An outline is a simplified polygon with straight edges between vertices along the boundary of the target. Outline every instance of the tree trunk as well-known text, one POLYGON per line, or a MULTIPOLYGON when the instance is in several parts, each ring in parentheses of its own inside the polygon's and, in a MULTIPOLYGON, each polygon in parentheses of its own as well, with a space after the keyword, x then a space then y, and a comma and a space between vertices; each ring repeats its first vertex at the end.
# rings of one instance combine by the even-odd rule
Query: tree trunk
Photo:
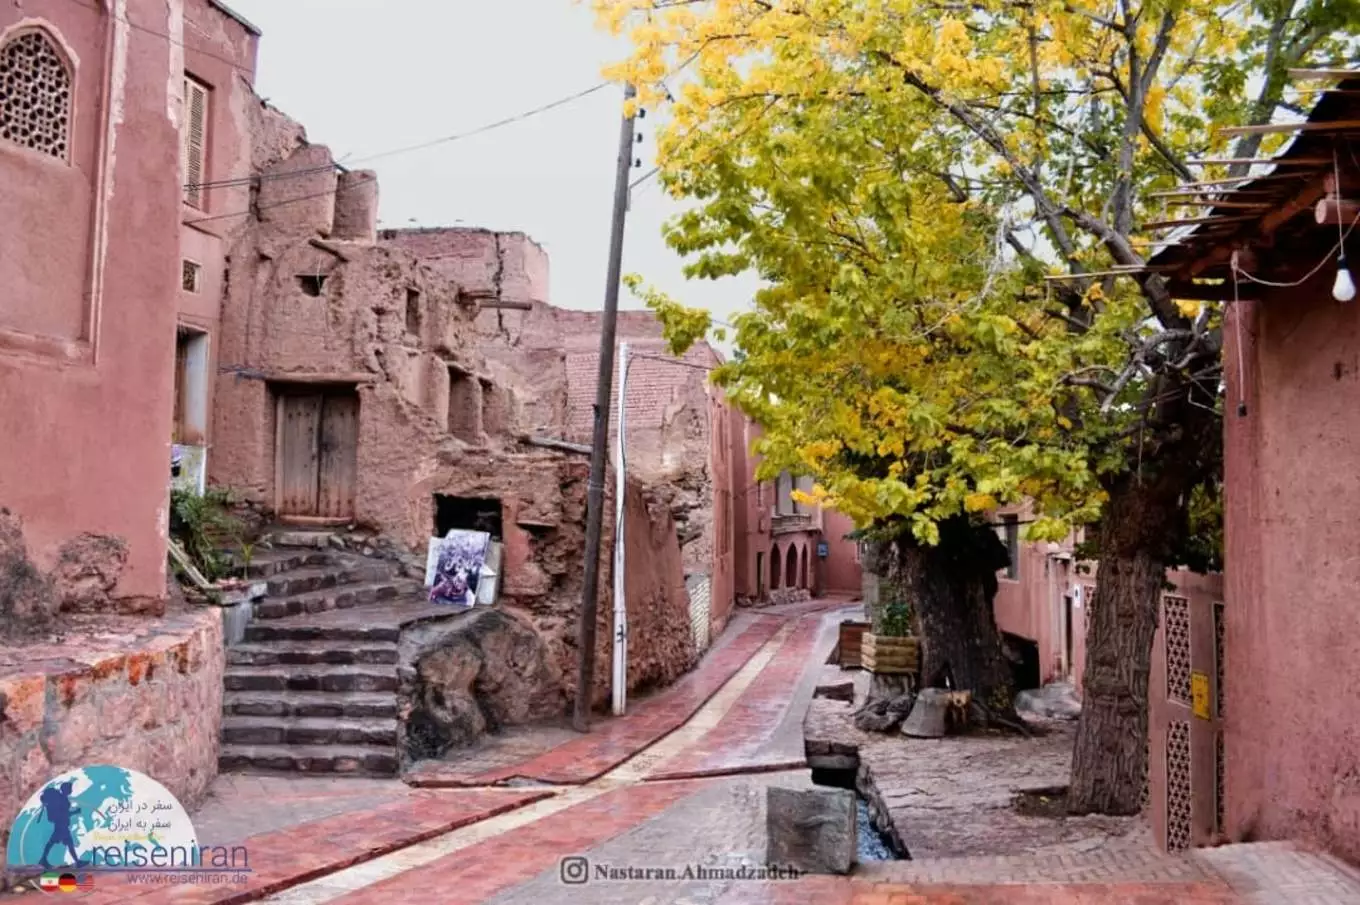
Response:
POLYGON ((1162 413, 1179 422, 1135 471, 1121 474, 1105 483, 1110 496, 1097 533, 1098 567, 1096 591, 1087 611, 1087 643, 1080 718, 1077 731, 1068 799, 1069 812, 1131 815, 1140 812, 1148 765, 1148 695, 1151 654, 1167 565, 1186 544, 1189 496, 1216 463, 1221 426, 1208 410, 1180 404, 1180 411, 1162 413))
POLYGON ((922 640, 921 671, 924 685, 944 685, 971 692, 990 717, 1014 721, 1014 691, 1010 665, 1004 655, 993 611, 993 603, 997 588, 996 572, 1007 565, 1006 549, 990 529, 960 518, 941 524, 941 543, 931 548, 904 537, 896 545, 894 585, 906 591, 914 607, 922 640))

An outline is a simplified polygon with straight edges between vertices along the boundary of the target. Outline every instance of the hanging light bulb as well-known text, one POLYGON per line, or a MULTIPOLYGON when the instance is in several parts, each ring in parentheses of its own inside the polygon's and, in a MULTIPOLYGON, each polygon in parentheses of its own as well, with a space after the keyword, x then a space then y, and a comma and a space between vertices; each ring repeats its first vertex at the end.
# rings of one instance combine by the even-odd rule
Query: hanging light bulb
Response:
POLYGON ((1333 288, 1333 298, 1339 302, 1350 302, 1356 297, 1356 287, 1346 263, 1344 255, 1338 257, 1338 270, 1333 288))

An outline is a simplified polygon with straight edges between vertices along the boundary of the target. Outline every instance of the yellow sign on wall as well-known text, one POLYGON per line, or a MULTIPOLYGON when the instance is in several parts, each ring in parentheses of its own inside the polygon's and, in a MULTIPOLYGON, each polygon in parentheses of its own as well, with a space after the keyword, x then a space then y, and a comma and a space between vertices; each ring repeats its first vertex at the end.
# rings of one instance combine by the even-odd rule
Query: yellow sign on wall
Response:
POLYGON ((1210 696, 1210 686, 1208 674, 1192 670, 1191 677, 1192 706, 1194 716, 1207 721, 1211 719, 1210 696))

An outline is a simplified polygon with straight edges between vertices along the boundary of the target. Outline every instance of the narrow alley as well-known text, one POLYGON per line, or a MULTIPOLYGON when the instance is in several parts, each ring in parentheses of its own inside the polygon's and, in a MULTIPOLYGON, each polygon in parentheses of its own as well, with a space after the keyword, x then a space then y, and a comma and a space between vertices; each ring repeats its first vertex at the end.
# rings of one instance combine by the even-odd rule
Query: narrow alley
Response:
MULTIPOLYGON (((761 878, 756 872, 766 867, 765 795, 769 787, 812 788, 805 738, 814 701, 848 713, 854 704, 815 696, 819 685, 840 669, 828 665, 841 620, 860 615, 862 606, 842 600, 820 600, 740 612, 697 669, 666 690, 637 702, 623 718, 603 718, 589 735, 537 728, 510 734, 454 761, 427 762, 400 780, 224 774, 193 818, 202 845, 245 845, 250 871, 240 883, 152 888, 117 877, 85 899, 90 903, 226 905, 255 901, 292 905, 418 903, 472 905, 579 903, 594 905, 746 905, 813 902, 831 905, 963 905, 967 903, 1360 903, 1360 875, 1323 854, 1282 843, 1236 845, 1173 856, 1157 850, 1146 830, 1113 830, 1088 846, 1045 847, 1052 839, 1002 840, 996 844, 1018 846, 999 856, 979 855, 976 844, 958 843, 966 857, 951 857, 947 843, 919 859, 864 861, 847 877, 761 878)), ((900 828, 908 838, 949 838, 961 826, 986 833, 986 808, 972 788, 953 801, 936 791, 912 813, 940 815, 929 825, 900 828)), ((898 739, 892 747, 943 746, 952 741, 898 739)), ((1001 817, 1012 822, 1054 818, 1001 817)))

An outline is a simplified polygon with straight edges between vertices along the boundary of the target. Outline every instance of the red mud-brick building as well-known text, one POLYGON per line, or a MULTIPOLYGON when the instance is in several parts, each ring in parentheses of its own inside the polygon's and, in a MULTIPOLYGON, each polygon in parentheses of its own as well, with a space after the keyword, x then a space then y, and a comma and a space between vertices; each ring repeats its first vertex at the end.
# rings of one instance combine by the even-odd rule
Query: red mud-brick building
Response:
POLYGON ((812 478, 782 473, 773 482, 757 480, 760 457, 755 447, 762 432, 760 426, 733 409, 730 415, 729 434, 732 438, 733 473, 739 476, 734 491, 735 592, 738 599, 751 603, 782 602, 820 595, 860 597, 862 589, 859 544, 848 536, 854 531, 854 522, 839 513, 799 502, 794 495, 795 490, 812 491, 812 478))
MULTIPOLYGON (((246 22, 210 0, 179 0, 170 4, 130 0, 125 9, 110 3, 38 0, 0 10, 0 62, 7 85, 0 117, 0 262, 0 433, 7 438, 0 460, 0 503, 22 518, 31 554, 40 568, 51 568, 72 535, 91 533, 116 539, 126 551, 108 594, 124 609, 156 610, 165 593, 166 494, 172 437, 177 433, 202 444, 207 420, 206 398, 179 408, 175 396, 177 325, 206 336, 217 318, 217 296, 210 290, 222 273, 221 249, 207 225, 189 225, 206 210, 244 203, 241 189, 185 191, 180 177, 188 129, 200 136, 192 158, 198 183, 250 170, 231 150, 239 145, 226 115, 253 74, 256 33, 246 22), (218 137, 203 144, 205 128, 218 137)), ((210 353, 207 344, 196 346, 194 387, 206 389, 210 353)))
POLYGON ((1222 195, 1227 200, 1251 197, 1252 207, 1209 207, 1204 216, 1221 219, 1187 233, 1150 262, 1163 270, 1176 297, 1224 305, 1226 595, 1223 608, 1190 616, 1178 654, 1167 642, 1164 694, 1153 688, 1154 722, 1165 724, 1164 742, 1154 735, 1152 799, 1157 826, 1170 846, 1201 845, 1220 835, 1235 841, 1295 838, 1321 845, 1354 862, 1360 857, 1360 568, 1350 530, 1360 506, 1360 443, 1356 443, 1360 383, 1360 303, 1334 296, 1339 246, 1349 250, 1354 274, 1360 194, 1360 81, 1359 76, 1324 94, 1274 167, 1222 195), (1191 682, 1203 682, 1211 690, 1206 707, 1193 708, 1191 682))

